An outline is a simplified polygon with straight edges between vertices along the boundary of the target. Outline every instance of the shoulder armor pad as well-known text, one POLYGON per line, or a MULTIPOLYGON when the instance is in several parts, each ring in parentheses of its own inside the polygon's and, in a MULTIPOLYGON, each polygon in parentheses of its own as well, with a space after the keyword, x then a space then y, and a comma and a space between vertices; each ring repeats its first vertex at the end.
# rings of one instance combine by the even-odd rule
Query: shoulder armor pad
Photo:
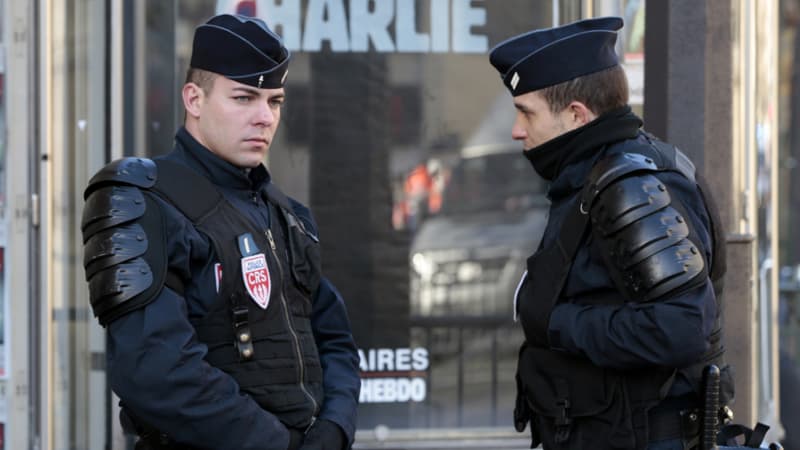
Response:
POLYGON ((146 252, 148 243, 146 234, 140 224, 134 223, 102 230, 90 236, 84 245, 84 257, 83 261, 87 279, 91 279, 98 272, 113 266, 118 265, 142 255, 146 252))
POLYGON ((102 185, 90 192, 83 210, 82 228, 84 245, 84 264, 86 279, 89 283, 90 301, 94 313, 103 326, 132 310, 142 307, 154 299, 164 282, 167 268, 162 215, 158 206, 152 198, 146 197, 138 187, 130 185, 102 185))
POLYGON ((593 226, 598 228, 603 234, 608 235, 628 225, 669 205, 671 198, 664 185, 659 179, 649 173, 617 180, 611 185, 607 187, 594 199, 591 209, 591 221, 593 226))
POLYGON ((703 281, 705 277, 697 277, 707 271, 702 253, 692 240, 694 234, 678 207, 672 200, 666 186, 652 174, 641 173, 617 179, 600 192, 594 201, 590 214, 593 235, 602 250, 612 277, 630 300, 645 301, 657 298, 665 294, 689 287, 696 281, 703 281))
POLYGON ((626 273, 625 282, 629 298, 635 301, 648 301, 656 299, 666 294, 683 290, 692 286, 698 281, 703 282, 705 277, 697 277, 706 274, 704 260, 696 246, 689 239, 685 239, 680 242, 661 251, 655 253, 639 264, 630 268, 626 273))
POLYGON ((145 203, 143 193, 135 186, 116 186, 112 185, 100 188, 91 192, 87 198, 83 210, 81 227, 85 241, 100 230, 133 221, 145 214, 145 203))
POLYGON ((113 320, 132 310, 145 305, 131 301, 153 285, 153 274, 148 264, 141 258, 137 258, 130 261, 114 265, 107 269, 99 272, 88 278, 91 304, 94 314, 99 320, 104 327, 113 320))
POLYGON ((150 188, 155 184, 157 177, 157 171, 155 163, 151 160, 146 158, 126 157, 111 162, 95 174, 89 182, 84 194, 84 198, 87 199, 92 191, 103 185, 110 184, 118 184, 129 185, 144 188, 150 188))
POLYGON ((581 205, 584 211, 588 211, 592 206, 594 198, 609 185, 620 178, 639 171, 657 171, 658 167, 652 158, 636 153, 616 153, 603 158, 596 163, 593 167, 589 177, 589 182, 583 192, 581 198, 581 205))

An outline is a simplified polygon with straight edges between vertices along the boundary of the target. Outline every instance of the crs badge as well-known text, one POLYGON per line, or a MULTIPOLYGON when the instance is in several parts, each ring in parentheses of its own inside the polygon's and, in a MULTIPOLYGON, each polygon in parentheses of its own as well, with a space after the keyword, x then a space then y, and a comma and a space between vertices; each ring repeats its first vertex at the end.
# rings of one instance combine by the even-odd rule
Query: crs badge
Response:
POLYGON ((268 305, 271 289, 270 275, 265 256, 262 252, 255 255, 244 257, 241 260, 242 273, 245 286, 249 294, 256 304, 263 309, 266 309, 268 305))

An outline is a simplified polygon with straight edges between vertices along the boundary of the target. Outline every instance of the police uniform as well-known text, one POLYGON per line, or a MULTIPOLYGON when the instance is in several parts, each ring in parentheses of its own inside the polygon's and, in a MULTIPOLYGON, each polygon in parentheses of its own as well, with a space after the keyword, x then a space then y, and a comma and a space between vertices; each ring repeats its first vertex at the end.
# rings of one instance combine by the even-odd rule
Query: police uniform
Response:
MULTIPOLYGON (((87 189, 82 228, 85 246, 84 262, 93 311, 108 332, 108 370, 111 387, 121 400, 123 426, 140 435, 139 448, 170 449, 284 449, 305 448, 338 450, 351 447, 354 437, 359 382, 357 353, 342 297, 321 273, 317 229, 308 208, 281 193, 262 164, 246 171, 220 159, 183 128, 177 131, 174 151, 156 159, 126 158, 111 163, 94 176, 87 189)), ((275 88, 283 85, 290 53, 259 19, 222 15, 214 17, 196 31, 191 65, 255 87, 275 88)))
MULTIPOLYGON (((724 405, 732 396, 731 372, 723 365, 720 323, 721 276, 724 271, 724 242, 715 209, 690 160, 678 149, 641 131, 642 121, 626 107, 604 113, 587 124, 524 152, 538 174, 550 182, 548 194, 551 203, 547 225, 539 248, 527 261, 527 268, 515 295, 516 310, 527 338, 520 351, 517 374, 518 396, 514 422, 520 432, 530 421, 534 444, 542 443, 545 449, 665 449, 696 445, 700 430, 703 369, 712 363, 723 367, 720 394, 724 405)), ((525 34, 503 42, 492 50, 490 59, 514 97, 618 65, 614 46, 620 18, 598 18, 525 34)))

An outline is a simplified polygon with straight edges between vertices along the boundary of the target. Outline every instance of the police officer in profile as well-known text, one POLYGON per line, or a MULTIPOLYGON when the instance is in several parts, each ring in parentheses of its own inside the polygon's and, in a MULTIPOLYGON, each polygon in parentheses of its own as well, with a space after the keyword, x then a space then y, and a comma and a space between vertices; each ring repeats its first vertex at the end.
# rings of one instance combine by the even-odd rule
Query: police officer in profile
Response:
POLYGON ((550 29, 535 30, 502 42, 491 51, 490 60, 513 97, 516 117, 512 130, 513 138, 524 144, 524 154, 538 174, 549 182, 548 196, 551 201, 548 222, 538 250, 527 261, 527 269, 515 293, 515 307, 526 338, 520 350, 517 373, 518 395, 514 422, 519 432, 530 422, 534 445, 542 443, 544 449, 685 449, 697 447, 701 429, 704 368, 712 364, 720 368, 720 406, 731 400, 733 387, 729 369, 723 364, 720 322, 721 277, 724 272, 724 243, 716 210, 691 161, 680 150, 642 131, 642 121, 628 106, 628 83, 615 51, 617 32, 623 25, 621 18, 609 17, 581 21, 550 29))
POLYGON ((139 435, 137 449, 287 450, 343 450, 353 443, 359 389, 358 356, 342 297, 321 273, 317 228, 308 209, 276 188, 263 163, 279 125, 290 53, 278 37, 259 19, 220 14, 196 29, 190 66, 182 93, 186 116, 171 152, 155 159, 123 158, 104 167, 89 182, 83 216, 84 264, 94 313, 108 334, 107 361, 110 386, 121 400, 123 427, 139 435))

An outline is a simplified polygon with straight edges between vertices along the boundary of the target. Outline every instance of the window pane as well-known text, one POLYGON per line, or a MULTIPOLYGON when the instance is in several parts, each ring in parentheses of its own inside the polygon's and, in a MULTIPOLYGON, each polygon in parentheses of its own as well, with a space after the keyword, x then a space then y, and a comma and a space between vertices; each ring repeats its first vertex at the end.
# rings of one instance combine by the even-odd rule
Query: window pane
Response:
POLYGON ((42 75, 52 88, 42 93, 45 97, 44 114, 48 128, 41 150, 43 160, 48 160, 43 193, 52 205, 42 232, 47 242, 47 253, 42 262, 42 275, 47 282, 45 294, 51 300, 43 305, 51 309, 47 312, 52 321, 40 325, 47 328, 49 354, 48 377, 52 389, 48 394, 52 407, 41 413, 47 417, 48 432, 56 443, 71 443, 75 448, 100 449, 105 440, 104 408, 106 404, 105 379, 103 360, 103 333, 89 311, 89 295, 82 264, 83 246, 80 229, 83 192, 91 175, 103 165, 108 147, 105 134, 107 119, 105 9, 96 2, 79 0, 68 2, 54 2, 50 9, 46 47, 52 58, 43 58, 42 75))

